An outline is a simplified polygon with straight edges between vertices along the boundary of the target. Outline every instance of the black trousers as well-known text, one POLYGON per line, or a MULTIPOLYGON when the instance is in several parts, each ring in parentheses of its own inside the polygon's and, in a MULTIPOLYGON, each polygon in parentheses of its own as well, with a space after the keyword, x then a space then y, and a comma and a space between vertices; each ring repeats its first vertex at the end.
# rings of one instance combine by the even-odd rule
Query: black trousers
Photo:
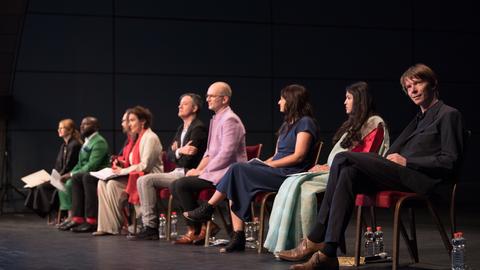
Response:
POLYGON ((98 208, 97 185, 99 179, 92 176, 88 173, 80 173, 73 175, 72 180, 72 213, 74 217, 80 217, 97 218, 98 208))
MULTIPOLYGON (((174 181, 170 185, 170 190, 174 199, 184 211, 190 211, 198 207, 199 205, 197 200, 199 191, 206 188, 215 188, 212 182, 202 179, 197 176, 189 176, 180 178, 174 181)), ((190 220, 186 219, 187 225, 192 226, 198 226, 199 224, 190 220)))
POLYGON ((29 192, 26 198, 24 205, 32 210, 40 216, 43 217, 47 216, 51 211, 58 208, 59 203, 56 188, 49 183, 51 182, 47 182, 34 187, 29 189, 29 192))
MULTIPOLYGON (((385 159, 377 154, 369 153, 342 152, 337 154, 330 169, 330 173, 327 186, 324 197, 319 210, 315 226, 308 236, 308 239, 317 243, 323 242, 338 243, 343 237, 353 210, 356 194, 374 194, 379 191, 386 190, 395 190, 409 192, 413 191, 406 187, 401 181, 404 170, 409 170, 410 175, 412 170, 385 159)), ((421 179, 426 176, 418 172, 421 179)))

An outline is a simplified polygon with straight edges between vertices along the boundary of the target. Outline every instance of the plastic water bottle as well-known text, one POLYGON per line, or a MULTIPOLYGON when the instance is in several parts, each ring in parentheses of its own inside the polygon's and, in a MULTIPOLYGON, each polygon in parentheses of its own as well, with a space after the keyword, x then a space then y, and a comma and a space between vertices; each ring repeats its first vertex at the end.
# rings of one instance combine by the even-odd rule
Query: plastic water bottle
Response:
POLYGON ((162 213, 159 218, 159 228, 158 226, 159 232, 159 239, 165 239, 166 237, 166 219, 164 214, 162 213))
POLYGON ((451 269, 454 270, 464 270, 466 269, 465 260, 465 240, 463 237, 463 233, 461 232, 456 232, 458 233, 454 233, 454 237, 452 240, 452 254, 451 252, 452 265, 451 269))
POLYGON ((254 222, 245 222, 245 238, 246 242, 245 246, 248 248, 256 248, 255 241, 256 243, 256 238, 255 240, 253 232, 254 230, 254 222))
POLYGON ((254 217, 253 221, 249 222, 245 222, 245 234, 246 242, 245 246, 248 248, 256 249, 257 248, 259 243, 257 237, 258 239, 258 234, 259 224, 258 217, 254 217))
POLYGON ((252 236, 254 239, 256 245, 258 246, 259 242, 258 240, 259 228, 260 224, 259 223, 259 219, 258 217, 254 217, 253 227, 252 236))
POLYGON ((171 217, 171 233, 170 235, 171 239, 176 239, 178 235, 177 229, 177 225, 178 221, 177 214, 176 212, 172 212, 171 217))
POLYGON ((382 228, 381 226, 377 226, 374 235, 374 242, 375 240, 374 249, 374 254, 377 255, 384 252, 384 241, 382 228))
POLYGON ((367 229, 364 235, 365 247, 365 257, 369 257, 374 256, 374 234, 371 227, 367 227, 367 229))

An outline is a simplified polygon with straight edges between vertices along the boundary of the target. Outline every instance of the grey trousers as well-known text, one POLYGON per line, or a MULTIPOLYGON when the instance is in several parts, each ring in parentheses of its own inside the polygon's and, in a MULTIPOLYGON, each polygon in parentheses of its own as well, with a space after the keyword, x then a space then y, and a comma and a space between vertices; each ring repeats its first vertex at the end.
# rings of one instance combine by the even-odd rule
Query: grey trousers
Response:
POLYGON ((148 174, 140 177, 137 182, 137 188, 139 193, 142 216, 143 225, 148 226, 152 228, 157 228, 158 224, 158 210, 156 206, 157 202, 158 193, 156 189, 164 187, 169 187, 170 183, 179 178, 183 177, 186 174, 182 171, 178 170, 176 170, 166 173, 160 173, 148 174))

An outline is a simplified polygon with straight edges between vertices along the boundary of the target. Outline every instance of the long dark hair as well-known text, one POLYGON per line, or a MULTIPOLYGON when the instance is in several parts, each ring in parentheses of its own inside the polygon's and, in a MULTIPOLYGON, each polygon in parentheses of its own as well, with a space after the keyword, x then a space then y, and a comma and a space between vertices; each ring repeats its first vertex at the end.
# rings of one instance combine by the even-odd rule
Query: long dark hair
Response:
POLYGON ((361 129, 363 125, 369 117, 375 114, 375 110, 372 96, 368 89, 368 83, 360 81, 346 87, 346 91, 353 96, 353 103, 352 110, 347 119, 337 131, 333 138, 333 144, 337 143, 345 132, 348 132, 345 138, 340 145, 344 148, 349 149, 362 141, 361 129))
POLYGON ((309 93, 305 87, 301 85, 296 84, 292 84, 285 87, 281 90, 281 95, 286 101, 285 109, 284 114, 284 122, 277 133, 280 134, 284 132, 288 132, 293 125, 295 123, 304 116, 308 116, 314 119, 313 107, 310 102, 310 97, 309 93))

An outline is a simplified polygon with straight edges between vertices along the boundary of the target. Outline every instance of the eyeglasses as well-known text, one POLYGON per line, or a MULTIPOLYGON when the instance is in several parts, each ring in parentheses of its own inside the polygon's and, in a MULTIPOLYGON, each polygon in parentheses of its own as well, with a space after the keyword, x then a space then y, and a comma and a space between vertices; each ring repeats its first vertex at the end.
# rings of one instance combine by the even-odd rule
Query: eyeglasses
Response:
POLYGON ((224 95, 208 95, 208 94, 204 97, 207 99, 211 98, 224 97, 224 95))

